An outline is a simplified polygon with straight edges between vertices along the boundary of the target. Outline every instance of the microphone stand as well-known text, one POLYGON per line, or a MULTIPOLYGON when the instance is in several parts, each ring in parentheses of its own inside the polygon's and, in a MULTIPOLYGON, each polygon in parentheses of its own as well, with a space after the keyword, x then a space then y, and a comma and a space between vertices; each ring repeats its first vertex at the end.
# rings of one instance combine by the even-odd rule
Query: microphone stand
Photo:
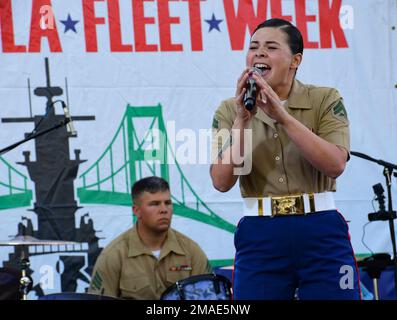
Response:
POLYGON ((20 145, 28 141, 36 138, 43 135, 55 130, 66 125, 70 122, 70 118, 65 118, 65 119, 61 121, 56 125, 52 127, 38 132, 34 134, 29 135, 28 137, 22 140, 11 145, 0 150, 0 156, 10 151, 20 145))
MULTIPOLYGON (((385 177, 388 197, 388 210, 386 213, 382 213, 382 220, 386 221, 387 219, 389 222, 389 226, 392 244, 393 255, 394 277, 395 288, 397 291, 397 265, 396 244, 394 224, 394 219, 396 219, 396 213, 393 209, 392 202, 392 195, 391 190, 393 170, 397 170, 397 165, 381 160, 377 160, 369 156, 362 153, 352 151, 351 154, 355 156, 369 161, 374 162, 384 167, 383 173, 385 177)), ((394 173, 394 176, 397 177, 397 173, 394 173)))

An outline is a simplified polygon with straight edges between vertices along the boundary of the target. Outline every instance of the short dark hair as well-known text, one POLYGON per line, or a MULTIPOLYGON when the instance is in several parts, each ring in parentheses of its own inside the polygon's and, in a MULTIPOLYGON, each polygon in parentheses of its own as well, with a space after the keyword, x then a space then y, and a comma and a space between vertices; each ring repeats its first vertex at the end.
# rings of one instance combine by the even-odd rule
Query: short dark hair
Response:
POLYGON ((134 183, 131 190, 131 194, 133 203, 135 203, 136 199, 144 192, 155 193, 160 191, 164 192, 166 191, 170 191, 169 184, 167 181, 160 177, 152 176, 150 177, 146 177, 134 183))
POLYGON ((277 18, 273 18, 265 21, 259 24, 255 29, 252 35, 257 31, 262 28, 268 27, 271 28, 277 28, 283 31, 287 36, 287 41, 292 53, 295 54, 299 53, 303 55, 304 45, 303 38, 301 33, 297 27, 296 27, 288 21, 281 19, 277 18))

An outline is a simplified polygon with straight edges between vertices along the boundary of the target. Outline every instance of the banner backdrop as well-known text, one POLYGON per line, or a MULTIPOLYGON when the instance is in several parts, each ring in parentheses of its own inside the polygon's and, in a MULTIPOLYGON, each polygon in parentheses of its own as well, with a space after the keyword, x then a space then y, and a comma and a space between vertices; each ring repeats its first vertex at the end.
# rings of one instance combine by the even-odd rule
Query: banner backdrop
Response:
MULTIPOLYGON (((304 59, 297 76, 302 82, 337 88, 344 98, 351 126, 351 149, 393 163, 397 163, 397 79, 396 50, 397 2, 390 0, 180 0, 0 0, 1 51, 0 56, 0 149, 29 136, 31 132, 49 129, 64 119, 63 106, 67 106, 74 121, 75 134, 62 127, 3 154, 0 159, 0 240, 6 240, 23 233, 41 239, 75 241, 78 245, 55 244, 29 247, 32 276, 35 286, 29 297, 33 299, 40 295, 64 291, 85 292, 93 265, 101 249, 118 235, 133 225, 130 195, 131 185, 143 176, 158 175, 170 180, 174 206, 173 227, 189 236, 202 246, 214 266, 232 265, 234 256, 233 233, 242 212, 242 203, 238 186, 223 194, 213 189, 209 175, 210 151, 210 130, 214 112, 222 100, 234 95, 236 81, 244 68, 250 33, 259 22, 271 17, 282 17, 299 26, 305 41, 304 59)), ((344 173, 338 180, 336 198, 338 207, 349 222, 353 247, 357 254, 392 251, 388 222, 374 222, 365 227, 368 213, 379 210, 371 186, 381 182, 386 190, 383 167, 352 156, 344 173)), ((21 247, 5 246, 0 248, 0 260, 3 266, 17 266, 21 247)), ((393 177, 392 192, 396 208, 396 178, 393 177)))

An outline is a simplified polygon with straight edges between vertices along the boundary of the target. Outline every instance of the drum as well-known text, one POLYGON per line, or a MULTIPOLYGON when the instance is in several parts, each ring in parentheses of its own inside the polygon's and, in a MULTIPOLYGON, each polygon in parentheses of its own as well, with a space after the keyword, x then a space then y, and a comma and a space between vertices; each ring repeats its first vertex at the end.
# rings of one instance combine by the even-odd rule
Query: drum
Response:
POLYGON ((231 300, 232 296, 231 291, 231 283, 228 278, 221 275, 213 274, 203 274, 194 276, 178 281, 170 287, 161 295, 160 300, 231 300))
POLYGON ((57 293, 45 295, 38 298, 38 300, 121 300, 121 299, 113 297, 84 293, 66 292, 62 292, 64 293, 57 293))
POLYGON ((17 300, 21 299, 20 286, 21 271, 15 268, 11 268, 7 267, 8 268, 0 268, 0 300, 17 300))

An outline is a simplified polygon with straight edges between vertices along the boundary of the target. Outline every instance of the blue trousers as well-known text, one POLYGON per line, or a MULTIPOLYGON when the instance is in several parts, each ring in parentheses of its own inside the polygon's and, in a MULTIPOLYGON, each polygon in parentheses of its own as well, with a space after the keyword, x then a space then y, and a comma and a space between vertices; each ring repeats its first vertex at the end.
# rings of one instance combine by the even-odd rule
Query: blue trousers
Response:
POLYGON ((234 300, 289 300, 294 298, 296 291, 299 300, 360 300, 359 275, 350 240, 347 223, 338 211, 332 210, 308 214, 304 216, 244 217, 239 222, 234 238, 236 251, 233 279, 234 300))

